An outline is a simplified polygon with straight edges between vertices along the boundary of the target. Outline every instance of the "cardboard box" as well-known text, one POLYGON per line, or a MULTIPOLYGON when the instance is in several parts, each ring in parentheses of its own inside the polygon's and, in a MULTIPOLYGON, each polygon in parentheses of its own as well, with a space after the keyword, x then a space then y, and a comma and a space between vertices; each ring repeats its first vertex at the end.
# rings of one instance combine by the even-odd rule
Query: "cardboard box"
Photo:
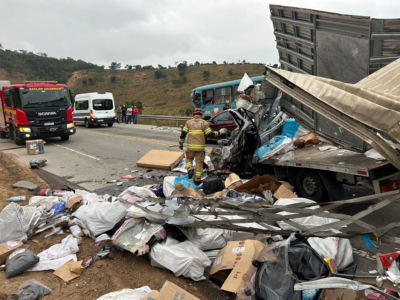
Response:
POLYGON ((237 174, 233 173, 226 178, 226 179, 224 183, 226 188, 230 189, 234 189, 242 185, 243 183, 241 179, 237 174))
POLYGON ((71 234, 75 237, 80 237, 84 236, 84 233, 81 228, 77 225, 74 225, 70 227, 71 234))
POLYGON ((289 183, 277 180, 273 177, 269 175, 264 175, 262 176, 256 175, 246 183, 235 188, 236 191, 241 192, 245 192, 253 194, 262 195, 263 191, 270 190, 276 199, 285 198, 297 198, 297 194, 293 193, 294 187, 289 184, 289 183))
POLYGON ((335 288, 331 288, 329 289, 323 289, 320 295, 319 300, 335 300, 339 299, 364 300, 368 300, 364 293, 364 291, 352 291, 347 289, 335 288))
POLYGON ((201 300, 169 281, 166 281, 161 289, 160 294, 159 292, 158 298, 154 298, 157 300, 177 300, 175 299, 184 300, 201 300))
POLYGON ((252 265, 252 261, 257 258, 259 254, 264 247, 264 243, 256 240, 246 240, 244 241, 238 241, 228 242, 226 247, 223 248, 218 254, 213 264, 209 274, 211 279, 214 278, 224 283, 221 287, 221 289, 229 292, 236 293, 244 286, 246 276, 251 276, 256 272, 256 268, 252 265))
POLYGON ((167 170, 171 170, 177 166, 181 162, 184 157, 184 153, 182 152, 167 151, 159 150, 151 150, 139 160, 137 162, 137 167, 150 168, 167 170))
POLYGON ((22 242, 18 241, 7 241, 9 242, 1 243, 0 246, 0 265, 3 265, 6 261, 8 257, 15 249, 20 248, 23 244, 22 242))
POLYGON ((161 293, 155 290, 151 291, 153 292, 150 292, 144 300, 156 300, 160 299, 159 296, 160 294, 161 293))
POLYGON ((32 140, 26 141, 26 146, 28 155, 32 155, 43 154, 44 152, 44 146, 45 142, 43 140, 39 139, 40 140, 32 140))

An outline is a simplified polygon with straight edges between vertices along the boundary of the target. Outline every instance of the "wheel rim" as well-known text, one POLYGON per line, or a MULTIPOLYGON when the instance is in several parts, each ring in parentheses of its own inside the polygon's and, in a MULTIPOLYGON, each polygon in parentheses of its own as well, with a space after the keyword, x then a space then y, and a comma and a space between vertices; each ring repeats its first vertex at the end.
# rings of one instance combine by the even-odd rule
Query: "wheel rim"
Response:
POLYGON ((85 125, 88 129, 89 126, 88 122, 89 121, 85 120, 85 125))
POLYGON ((315 195, 317 191, 317 185, 313 177, 308 176, 303 179, 303 188, 306 193, 311 196, 315 195))

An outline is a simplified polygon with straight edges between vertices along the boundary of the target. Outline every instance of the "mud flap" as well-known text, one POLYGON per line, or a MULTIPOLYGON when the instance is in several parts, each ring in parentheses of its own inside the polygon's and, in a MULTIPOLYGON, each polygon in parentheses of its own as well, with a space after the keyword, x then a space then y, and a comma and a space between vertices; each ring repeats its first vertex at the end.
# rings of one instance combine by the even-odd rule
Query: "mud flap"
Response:
POLYGON ((324 184, 324 185, 328 192, 331 199, 331 201, 339 200, 343 200, 345 199, 345 195, 342 183, 338 182, 336 179, 336 175, 334 172, 326 171, 319 170, 318 172, 324 184))

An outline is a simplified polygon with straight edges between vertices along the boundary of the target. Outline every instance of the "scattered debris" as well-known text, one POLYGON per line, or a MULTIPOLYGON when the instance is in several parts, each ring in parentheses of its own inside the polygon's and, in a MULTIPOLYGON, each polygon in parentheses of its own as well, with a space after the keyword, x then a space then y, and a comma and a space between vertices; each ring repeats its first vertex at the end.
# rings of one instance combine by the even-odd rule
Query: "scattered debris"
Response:
POLYGON ((37 188, 39 187, 35 184, 31 182, 27 181, 20 181, 16 183, 12 186, 15 188, 18 188, 27 189, 31 191, 33 191, 37 188))

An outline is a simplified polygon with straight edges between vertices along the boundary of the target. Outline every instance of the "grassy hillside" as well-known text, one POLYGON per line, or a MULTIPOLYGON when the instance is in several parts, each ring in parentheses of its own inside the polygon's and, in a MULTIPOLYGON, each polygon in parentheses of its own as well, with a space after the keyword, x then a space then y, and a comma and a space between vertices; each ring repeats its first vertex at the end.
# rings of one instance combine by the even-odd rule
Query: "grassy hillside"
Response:
POLYGON ((250 77, 262 75, 264 71, 264 66, 259 64, 235 64, 219 65, 209 64, 211 65, 188 66, 184 74, 180 74, 177 68, 165 69, 127 70, 109 70, 97 69, 77 71, 73 75, 68 81, 68 86, 74 89, 75 94, 91 92, 104 91, 112 92, 115 98, 116 104, 122 104, 128 101, 136 102, 141 101, 144 107, 142 114, 178 115, 183 113, 179 110, 185 110, 193 107, 190 100, 190 94, 192 89, 199 86, 232 80, 241 79, 244 73, 247 73, 250 77), (163 71, 163 78, 156 79, 155 74, 156 71, 163 71), (203 79, 203 71, 211 72, 209 78, 203 79))
POLYGON ((14 51, 0 48, 0 80, 9 80, 13 83, 21 83, 21 80, 54 80, 60 83, 66 83, 68 79, 75 71, 96 68, 103 68, 94 64, 85 62, 81 60, 76 60, 69 57, 67 58, 57 58, 49 57, 44 53, 39 53, 37 54, 23 50, 14 51))

